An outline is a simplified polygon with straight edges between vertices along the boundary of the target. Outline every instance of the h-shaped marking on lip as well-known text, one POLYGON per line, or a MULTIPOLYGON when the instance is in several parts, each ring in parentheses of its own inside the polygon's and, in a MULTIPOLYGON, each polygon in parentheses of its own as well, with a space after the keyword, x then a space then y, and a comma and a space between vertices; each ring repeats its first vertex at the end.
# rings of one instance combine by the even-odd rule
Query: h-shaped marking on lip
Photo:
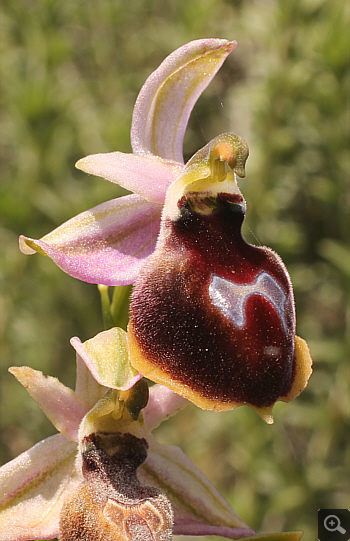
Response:
POLYGON ((248 298, 253 294, 258 294, 263 296, 269 300, 276 310, 281 320, 285 332, 287 333, 287 327, 285 309, 285 305, 287 298, 282 288, 276 280, 269 274, 263 270, 252 284, 244 285, 240 285, 228 280, 213 274, 209 288, 209 294, 212 301, 226 316, 230 318, 234 325, 239 328, 243 328, 246 322, 245 313, 245 304, 248 298))

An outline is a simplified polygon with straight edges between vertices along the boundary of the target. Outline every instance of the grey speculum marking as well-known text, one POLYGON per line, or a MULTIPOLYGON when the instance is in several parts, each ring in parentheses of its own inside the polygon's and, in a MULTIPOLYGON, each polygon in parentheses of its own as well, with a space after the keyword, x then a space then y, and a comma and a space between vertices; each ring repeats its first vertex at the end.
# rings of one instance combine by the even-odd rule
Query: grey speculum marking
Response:
POLYGON ((209 293, 211 301, 239 328, 243 328, 246 324, 245 309, 245 305, 248 298, 253 294, 258 294, 263 296, 269 300, 276 310, 281 320, 285 332, 287 333, 287 327, 285 309, 285 305, 287 298, 279 283, 269 274, 263 270, 252 284, 244 285, 240 285, 228 280, 213 274, 209 288, 209 293))

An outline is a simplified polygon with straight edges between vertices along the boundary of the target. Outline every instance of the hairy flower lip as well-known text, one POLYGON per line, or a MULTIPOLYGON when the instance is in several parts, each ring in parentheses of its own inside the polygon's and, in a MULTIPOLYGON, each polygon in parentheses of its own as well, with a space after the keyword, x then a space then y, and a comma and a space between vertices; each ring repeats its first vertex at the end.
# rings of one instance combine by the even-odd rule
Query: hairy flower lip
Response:
POLYGON ((110 541, 117 539, 135 539, 131 532, 135 531, 136 537, 142 539, 142 532, 145 539, 157 539, 161 541, 170 541, 173 522, 173 511, 169 500, 161 490, 140 483, 136 473, 140 466, 146 460, 148 445, 146 439, 136 437, 129 433, 100 434, 94 433, 83 439, 81 450, 82 469, 84 479, 81 485, 67 499, 60 514, 60 532, 62 541, 77 541, 84 538, 100 540, 102 536, 110 541))
POLYGON ((245 212, 245 203, 235 177, 243 172, 248 153, 247 143, 236 134, 228 133, 216 137, 194 155, 168 190, 163 210, 161 225, 155 252, 147 259, 135 283, 131 299, 128 339, 129 354, 133 366, 151 380, 165 385, 203 409, 225 411, 244 405, 250 406, 269 424, 273 423, 272 408, 278 400, 287 402, 295 398, 305 387, 311 372, 311 357, 305 341, 295 336, 295 311, 292 284, 287 270, 280 257, 269 248, 249 244, 244 240, 241 230, 245 212))

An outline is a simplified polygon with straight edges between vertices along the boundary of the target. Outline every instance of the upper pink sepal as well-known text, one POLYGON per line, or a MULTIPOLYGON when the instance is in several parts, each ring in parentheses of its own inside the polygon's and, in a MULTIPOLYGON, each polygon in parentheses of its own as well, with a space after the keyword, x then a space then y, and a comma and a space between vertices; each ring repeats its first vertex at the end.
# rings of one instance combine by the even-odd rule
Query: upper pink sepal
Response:
POLYGON ((77 167, 89 173, 104 177, 134 192, 134 195, 107 202, 79 215, 39 240, 20 236, 20 250, 26 254, 40 253, 49 257, 67 274, 86 282, 114 286, 134 283, 145 260, 154 250, 159 230, 161 209, 167 189, 182 171, 184 161, 182 149, 185 131, 192 108, 200 95, 212 79, 228 55, 235 48, 236 43, 221 39, 201 39, 184 45, 168 56, 154 73, 148 78, 137 99, 132 120, 131 139, 133 154, 125 154, 118 152, 92 155, 77 161, 77 167))
POLYGON ((28 367, 11 367, 9 370, 16 378, 27 390, 47 416, 58 431, 68 439, 76 442, 78 437, 78 431, 81 420, 87 413, 90 409, 89 405, 84 399, 79 397, 74 391, 63 384, 56 378, 50 376, 46 376, 41 372, 28 367))
POLYGON ((184 136, 190 114, 197 99, 213 78, 230 52, 236 47, 236 43, 221 39, 203 39, 190 42, 171 53, 149 77, 139 93, 134 109, 131 132, 131 140, 133 152, 140 155, 151 154, 183 164, 183 153, 182 149, 184 136))
POLYGON ((133 283, 144 261, 154 250, 157 237, 159 231, 161 207, 157 204, 146 201, 139 195, 132 194, 106 202, 80 214, 66 222, 41 239, 37 240, 21 236, 20 241, 21 251, 26 254, 31 254, 36 251, 51 258, 57 265, 69 275, 89 283, 96 283, 108 285, 124 285, 133 283))
POLYGON ((96 154, 88 156, 79 160, 76 164, 77 168, 87 173, 102 177, 123 187, 143 197, 148 201, 162 204, 164 202, 167 189, 172 181, 178 176, 182 169, 182 164, 169 161, 153 156, 138 156, 134 154, 128 154, 117 152, 96 154))
POLYGON ((52 539, 59 536, 59 516, 66 494, 75 489, 81 481, 82 475, 78 475, 75 467, 76 451, 77 447, 75 443, 68 441, 64 436, 57 434, 44 440, 5 465, 0 468, 0 523, 1 541, 32 541, 42 539, 52 539))

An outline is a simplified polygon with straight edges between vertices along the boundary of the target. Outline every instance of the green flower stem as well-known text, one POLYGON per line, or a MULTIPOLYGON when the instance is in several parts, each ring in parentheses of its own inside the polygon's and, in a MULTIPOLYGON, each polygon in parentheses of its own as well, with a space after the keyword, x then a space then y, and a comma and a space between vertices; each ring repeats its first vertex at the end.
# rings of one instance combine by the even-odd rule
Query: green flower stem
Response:
POLYGON ((108 289, 108 286, 103 285, 99 284, 98 287, 101 299, 101 304, 103 320, 105 330, 112 328, 114 325, 114 323, 111 311, 111 306, 108 289))
POLYGON ((131 284, 124 286, 114 287, 113 297, 110 309, 113 322, 114 326, 120 327, 126 329, 127 324, 129 315, 129 300, 132 288, 131 284))

